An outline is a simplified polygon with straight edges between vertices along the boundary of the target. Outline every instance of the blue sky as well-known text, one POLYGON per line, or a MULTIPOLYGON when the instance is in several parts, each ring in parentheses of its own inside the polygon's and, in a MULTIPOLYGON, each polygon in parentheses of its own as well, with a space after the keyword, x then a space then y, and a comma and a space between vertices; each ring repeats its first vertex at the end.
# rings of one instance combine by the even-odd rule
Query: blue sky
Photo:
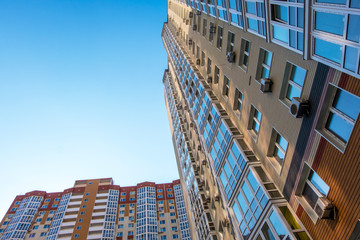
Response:
POLYGON ((167 182, 179 178, 176 165, 165 106, 162 80, 163 72, 167 65, 167 57, 161 41, 162 24, 166 19, 166 1, 75 0, 0 0, 0 152, 1 174, 0 217, 1 219, 15 196, 32 190, 59 191, 73 186, 74 180, 92 178, 113 177, 115 183, 125 187, 144 181, 167 182))

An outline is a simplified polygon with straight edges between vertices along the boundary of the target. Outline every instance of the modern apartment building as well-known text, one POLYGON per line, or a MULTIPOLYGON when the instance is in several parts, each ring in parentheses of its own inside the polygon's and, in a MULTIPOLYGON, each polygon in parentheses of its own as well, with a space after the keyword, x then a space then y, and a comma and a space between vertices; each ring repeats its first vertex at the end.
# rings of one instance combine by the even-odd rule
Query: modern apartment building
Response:
POLYGON ((360 126, 358 118, 360 106, 360 27, 360 1, 352 0, 168 0, 168 20, 163 26, 162 37, 168 56, 168 68, 164 74, 165 98, 178 166, 184 191, 184 199, 190 208, 189 223, 195 226, 197 239, 360 239, 360 159, 360 126))
POLYGON ((94 239, 108 240, 135 239, 139 240, 144 239, 154 240, 183 239, 187 240, 192 239, 180 181, 176 180, 171 183, 157 184, 150 182, 139 183, 135 186, 123 187, 114 184, 111 178, 83 180, 76 181, 73 187, 57 193, 49 193, 42 191, 33 191, 16 197, 0 224, 0 240, 15 239, 42 239, 46 240, 63 239, 94 239))

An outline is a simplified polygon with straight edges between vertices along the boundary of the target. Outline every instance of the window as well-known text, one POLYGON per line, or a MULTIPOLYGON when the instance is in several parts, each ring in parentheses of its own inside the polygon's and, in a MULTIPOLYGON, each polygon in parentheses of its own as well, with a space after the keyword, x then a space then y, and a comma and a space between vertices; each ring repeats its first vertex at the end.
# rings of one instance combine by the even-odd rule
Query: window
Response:
POLYGON ((83 204, 82 208, 86 208, 88 206, 84 205, 83 204))
POLYGON ((54 214, 55 212, 53 209, 52 212, 51 210, 49 214, 54 214))
POLYGON ((161 201, 158 201, 159 206, 160 205, 164 203, 162 199, 161 201))
MULTIPOLYGON (((314 208, 319 197, 325 197, 327 196, 330 189, 329 187, 320 177, 314 170, 310 169, 310 172, 305 182, 304 189, 303 187, 302 195, 310 206, 314 208)), ((303 166, 309 168, 311 168, 307 165, 303 166)))
POLYGON ((205 64, 205 53, 203 50, 201 53, 201 66, 204 66, 205 64))
POLYGON ((134 210, 129 210, 129 213, 134 213, 134 210))
POLYGON ((83 222, 83 219, 80 218, 78 221, 79 222, 83 222))
POLYGON ((203 24, 202 28, 203 26, 202 34, 205 38, 206 37, 207 27, 207 20, 205 19, 203 19, 203 24))
POLYGON ((46 236, 48 234, 45 232, 41 232, 40 236, 46 236))
POLYGON ((44 200, 46 201, 44 202, 50 202, 51 199, 49 198, 44 200))
POLYGON ((354 126, 360 110, 360 98, 346 91, 336 87, 332 85, 329 85, 325 98, 324 102, 316 128, 319 133, 331 143, 341 151, 344 152, 351 135, 354 126))
POLYGON ((173 239, 179 239, 179 235, 177 234, 173 234, 173 239))
POLYGON ((121 224, 122 225, 118 225, 118 229, 121 229, 125 226, 121 224))
POLYGON ((124 221, 124 217, 120 217, 119 220, 120 221, 124 221))
POLYGON ((129 224, 128 225, 129 229, 130 228, 134 227, 134 225, 135 224, 131 223, 129 224))
POLYGON ((129 231, 128 234, 128 236, 133 236, 134 235, 133 231, 129 231))
POLYGON ((225 96, 228 96, 229 95, 229 91, 230 81, 224 74, 223 92, 221 93, 225 96))
POLYGON ((81 228, 81 226, 77 226, 77 228, 75 229, 80 230, 81 228))
POLYGON ((214 36, 215 31, 216 33, 216 27, 214 23, 212 22, 210 22, 209 29, 209 41, 212 42, 213 42, 214 36))
POLYGON ((175 216, 176 214, 174 212, 170 212, 170 216, 175 216))
POLYGON ((87 184, 91 185, 94 183, 90 182, 87 184))
MULTIPOLYGON (((75 238, 79 238, 79 234, 75 234, 74 237, 75 238)), ((90 184, 90 183, 89 182, 89 184, 90 184)))
POLYGON ((177 231, 178 230, 177 227, 172 227, 172 231, 177 231))
POLYGON ((171 219, 171 223, 176 223, 176 219, 171 219))
POLYGON ((35 233, 33 233, 29 235, 29 238, 34 238, 35 237, 35 233))
POLYGON ((33 231, 34 230, 38 229, 39 226, 37 225, 33 227, 33 231))
POLYGON ((158 194, 159 193, 163 191, 162 189, 157 189, 158 194))
POLYGON ((52 208, 54 208, 58 207, 58 204, 54 204, 53 203, 52 208))
POLYGON ((38 218, 37 220, 36 218, 36 222, 41 222, 42 218, 38 218))
POLYGON ((122 237, 123 236, 123 232, 119 232, 118 234, 117 232, 117 237, 122 237))
POLYGON ((245 69, 246 70, 248 66, 249 61, 250 49, 250 42, 248 40, 244 39, 242 39, 241 42, 240 56, 239 61, 239 66, 245 69))
POLYGON ((126 196, 126 192, 121 192, 120 196, 121 195, 122 196, 126 196))
POLYGON ((212 66, 211 68, 212 62, 212 61, 209 57, 207 60, 207 74, 210 75, 212 71, 212 66))
POLYGON ((10 222, 6 221, 2 224, 4 225, 8 225, 9 223, 10 222))
POLYGON ((16 211, 17 208, 12 208, 11 211, 16 211))
POLYGON ((160 220, 160 224, 165 224, 165 220, 160 220))
POLYGON ((199 59, 200 57, 200 48, 197 44, 196 49, 196 58, 199 59))
POLYGON ((60 198, 55 198, 54 202, 55 201, 60 201, 60 198))
POLYGON ((218 26, 217 39, 217 48, 221 50, 222 46, 223 34, 223 28, 220 26, 218 26))
POLYGON ((48 205, 43 205, 41 208, 43 209, 48 207, 48 205))
POLYGON ((217 84, 219 81, 220 72, 219 68, 215 65, 215 69, 214 80, 214 84, 217 84))
POLYGON ((50 217, 45 220, 47 221, 52 221, 53 218, 50 217))
POLYGON ((166 236, 161 236, 160 240, 161 239, 162 240, 166 240, 166 236))
POLYGON ((258 70, 256 74, 256 78, 258 81, 263 78, 269 78, 271 65, 272 57, 272 53, 266 50, 261 48, 260 51, 259 57, 258 70))
POLYGON ((160 198, 163 198, 163 195, 159 195, 156 197, 160 198))
POLYGON ((286 65, 286 67, 283 85, 282 90, 280 97, 281 101, 282 99, 289 107, 291 102, 294 97, 301 97, 302 90, 304 83, 306 75, 306 70, 290 63, 288 62, 286 65))
POLYGON ((160 213, 159 216, 160 217, 164 217, 166 215, 164 213, 160 213))
POLYGON ((86 212, 81 212, 80 215, 84 215, 85 213, 86 212))
POLYGON ((84 199, 84 202, 88 202, 88 199, 84 199))
POLYGON ((235 34, 229 31, 228 33, 227 46, 227 52, 233 52, 234 50, 234 44, 235 38, 235 34))
POLYGON ((273 128, 271 136, 270 143, 270 144, 267 156, 270 157, 269 159, 273 164, 277 171, 280 172, 284 161, 288 144, 287 140, 282 136, 274 129, 273 128))
POLYGON ((121 210, 123 211, 119 211, 119 214, 125 214, 125 211, 121 210))
POLYGON ((131 191, 130 194, 131 195, 135 195, 135 191, 131 191))
POLYGON ((15 204, 16 205, 20 204, 20 201, 16 201, 15 204))
POLYGON ((86 196, 89 196, 90 194, 91 193, 86 193, 86 196))
POLYGON ((253 136, 257 136, 259 132, 261 120, 262 114, 252 105, 251 104, 250 116, 248 128, 249 131, 250 129, 253 135, 253 136))
POLYGON ((266 36, 265 15, 265 11, 264 2, 259 0, 253 1, 248 1, 246 0, 246 9, 245 13, 246 15, 248 28, 250 32, 253 32, 263 36, 266 36))
POLYGON ((196 45, 194 41, 193 40, 192 47, 192 54, 195 55, 195 51, 196 45))
POLYGON ((173 206, 169 206, 170 211, 171 210, 175 209, 175 207, 173 206))
POLYGON ((234 99, 233 110, 235 110, 239 112, 241 112, 243 100, 243 95, 236 87, 235 91, 235 95, 234 99))

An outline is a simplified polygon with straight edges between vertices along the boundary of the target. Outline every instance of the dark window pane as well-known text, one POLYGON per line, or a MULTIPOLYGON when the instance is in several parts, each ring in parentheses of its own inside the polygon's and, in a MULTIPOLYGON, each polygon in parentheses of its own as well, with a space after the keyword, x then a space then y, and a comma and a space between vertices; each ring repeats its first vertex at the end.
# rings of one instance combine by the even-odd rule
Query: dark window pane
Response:
POLYGON ((297 11, 298 15, 297 16, 298 22, 297 26, 301 28, 303 28, 304 22, 304 9, 302 8, 298 8, 297 11))
POLYGON ((360 8, 360 1, 358 0, 351 0, 350 7, 353 8, 360 8))
POLYGON ((344 68, 345 68, 354 72, 356 72, 356 66, 358 50, 357 48, 353 48, 353 47, 346 46, 345 59, 344 68))
POLYGON ((263 233, 266 240, 275 240, 275 238, 270 229, 268 225, 266 224, 268 223, 264 223, 263 227, 262 228, 262 233, 263 233))
POLYGON ((355 121, 357 117, 360 109, 360 99, 345 91, 338 90, 336 94, 335 99, 333 105, 334 107, 353 119, 355 121))
POLYGON ((344 5, 346 4, 346 0, 317 0, 317 2, 324 3, 340 4, 344 4, 344 5))
POLYGON ((312 208, 314 208, 317 200, 318 199, 318 195, 312 190, 312 188, 307 184, 306 183, 303 191, 303 196, 312 208))
POLYGON ((329 117, 326 126, 326 128, 332 132, 338 137, 345 142, 347 142, 350 136, 352 129, 353 126, 342 118, 335 114, 331 113, 330 112, 329 117))

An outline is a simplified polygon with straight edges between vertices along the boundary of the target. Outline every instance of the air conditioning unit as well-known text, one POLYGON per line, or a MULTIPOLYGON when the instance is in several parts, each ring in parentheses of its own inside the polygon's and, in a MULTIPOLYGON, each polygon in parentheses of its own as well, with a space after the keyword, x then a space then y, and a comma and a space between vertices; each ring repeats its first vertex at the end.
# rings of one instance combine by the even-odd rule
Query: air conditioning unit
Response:
POLYGON ((196 31, 197 29, 197 25, 195 23, 192 28, 193 31, 196 31))
POLYGON ((222 221, 222 225, 225 227, 229 227, 230 223, 229 219, 227 217, 222 221))
POLYGON ((192 45, 193 44, 193 40, 191 39, 189 39, 188 42, 189 45, 192 45))
POLYGON ((206 78, 208 83, 212 83, 212 76, 211 75, 207 75, 207 77, 206 78))
POLYGON ((200 59, 196 59, 196 65, 200 65, 201 64, 201 60, 200 59))
POLYGON ((189 18, 192 18, 193 16, 193 12, 189 12, 189 18))
POLYGON ((309 113, 310 105, 308 100, 301 99, 297 97, 294 97, 291 102, 290 109, 289 107, 289 112, 296 118, 301 118, 301 117, 309 115, 309 113))
POLYGON ((263 93, 270 92, 271 92, 271 88, 273 83, 271 80, 272 79, 266 78, 265 79, 261 79, 261 84, 260 89, 263 93))
POLYGON ((206 160, 202 160, 202 165, 205 166, 206 166, 207 162, 206 160))
POLYGON ((216 201, 220 201, 220 197, 219 194, 215 194, 214 198, 215 200, 216 201))
POLYGON ((201 145, 198 146, 198 151, 201 151, 201 145))
POLYGON ((325 197, 319 197, 315 205, 315 207, 314 209, 317 214, 319 218, 323 219, 330 218, 334 210, 334 206, 330 200, 325 197))
POLYGON ((230 63, 234 63, 235 62, 235 58, 236 56, 235 52, 227 52, 227 61, 230 63))
POLYGON ((196 13, 196 15, 201 15, 201 11, 197 10, 196 13))
POLYGON ((216 33, 216 27, 214 26, 210 26, 209 29, 210 34, 215 33, 216 33))

